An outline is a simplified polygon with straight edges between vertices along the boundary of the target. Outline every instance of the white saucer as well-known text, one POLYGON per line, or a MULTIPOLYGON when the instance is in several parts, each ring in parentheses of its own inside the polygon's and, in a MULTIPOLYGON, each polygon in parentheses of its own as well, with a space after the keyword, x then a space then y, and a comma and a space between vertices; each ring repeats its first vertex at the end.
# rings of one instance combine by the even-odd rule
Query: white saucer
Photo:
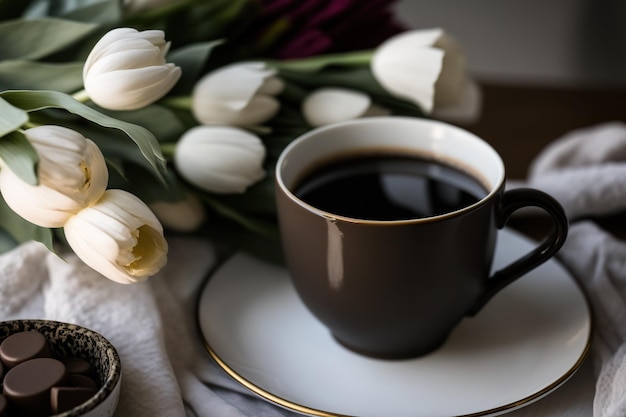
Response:
MULTIPOLYGON (((300 302, 284 269, 240 253, 231 258, 210 278, 199 299, 199 325, 209 353, 226 372, 241 384, 268 401, 301 414, 316 416, 401 417, 477 416, 502 414, 527 405, 551 392, 571 377, 581 364, 589 350, 591 330, 590 310, 582 292, 563 267, 554 260, 549 261, 503 290, 475 317, 463 320, 442 347, 431 354, 420 358, 396 361, 372 359, 358 355, 340 346, 300 302)), ((534 244, 514 231, 500 231, 494 267, 502 266, 529 250, 534 244)))

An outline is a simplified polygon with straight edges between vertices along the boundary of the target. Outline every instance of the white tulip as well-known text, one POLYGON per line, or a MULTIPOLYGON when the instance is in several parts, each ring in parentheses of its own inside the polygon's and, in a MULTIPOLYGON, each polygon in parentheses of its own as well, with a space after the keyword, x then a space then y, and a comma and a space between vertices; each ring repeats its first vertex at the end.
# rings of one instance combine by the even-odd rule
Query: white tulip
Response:
POLYGON ((377 81, 392 95, 413 102, 429 115, 436 108, 462 104, 469 117, 474 116, 479 106, 478 97, 471 97, 471 102, 465 95, 476 92, 471 87, 471 81, 466 74, 466 60, 457 42, 441 29, 432 29, 428 30, 417 30, 404 32, 385 41, 375 51, 371 63, 371 70, 377 81))
POLYGON ((156 273, 166 264, 168 246, 163 234, 162 226, 146 204, 134 195, 122 190, 107 190, 97 203, 80 211, 65 222, 64 231, 68 244, 80 259, 90 267, 115 282, 126 284, 143 281, 156 273))
POLYGON ((312 92, 303 100, 302 107, 303 114, 307 122, 312 126, 316 127, 363 117, 389 115, 389 111, 373 103, 369 96, 359 91, 341 88, 321 88, 312 92))
POLYGON ((174 155, 174 164, 181 176, 194 185, 206 191, 223 194, 232 193, 244 193, 249 186, 264 178, 265 172, 262 166, 266 151, 264 145, 258 137, 246 131, 232 127, 210 126, 197 126, 187 131, 178 141, 174 155))
POLYGON ((3 163, 0 169, 0 190, 8 206, 19 215, 30 222, 43 227, 62 227, 69 217, 84 208, 95 203, 105 192, 108 182, 108 171, 104 157, 96 144, 76 131, 58 126, 41 126, 25 130, 25 136, 35 149, 40 160, 37 165, 38 185, 31 185, 25 182, 3 163))
POLYGON ((140 32, 131 28, 117 28, 108 32, 99 40, 90 53, 83 67, 83 79, 85 89, 92 101, 104 108, 115 110, 132 110, 144 107, 156 101, 169 92, 181 76, 181 69, 171 63, 167 63, 165 57, 171 44, 165 41, 163 31, 157 30, 149 30, 140 32))
POLYGON ((195 194, 188 193, 184 199, 175 202, 163 201, 156 201, 148 204, 150 208, 165 227, 172 230, 180 232, 190 232, 199 228, 205 220, 206 216, 204 208, 201 202, 195 194))
POLYGON ((259 125, 275 116, 280 107, 280 103, 274 96, 281 92, 285 84, 275 76, 275 71, 267 68, 263 62, 243 62, 222 67, 207 74, 196 84, 192 93, 192 110, 195 117, 200 123, 210 125, 254 126, 259 125))

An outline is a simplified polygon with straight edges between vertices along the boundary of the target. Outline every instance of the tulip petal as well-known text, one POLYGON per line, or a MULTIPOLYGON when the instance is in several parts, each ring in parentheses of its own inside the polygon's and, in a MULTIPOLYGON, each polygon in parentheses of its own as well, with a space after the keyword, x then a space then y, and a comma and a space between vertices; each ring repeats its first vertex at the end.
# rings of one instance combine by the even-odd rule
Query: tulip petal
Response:
POLYGON ((273 73, 255 67, 240 65, 231 65, 219 69, 208 74, 199 81, 194 88, 193 96, 193 100, 198 102, 198 106, 202 107, 203 103, 208 100, 222 101, 226 103, 225 105, 235 110, 240 110, 247 105, 249 101, 265 83, 265 79, 273 73))
POLYGON ((414 102, 426 113, 431 113, 436 107, 453 105, 459 101, 467 83, 466 66, 465 56, 456 40, 440 29, 430 29, 405 32, 390 38, 378 47, 375 52, 371 64, 371 68, 375 78, 392 95, 414 102))
POLYGON ((231 127, 209 126, 199 126, 191 129, 182 136, 178 142, 174 158, 174 163, 181 176, 194 185, 206 191, 217 193, 242 193, 251 185, 263 178, 266 174, 262 166, 265 155, 265 148, 259 138, 243 130, 231 127))
POLYGON ((44 155, 51 150, 62 149, 68 151, 79 152, 83 144, 84 136, 78 132, 64 127, 53 125, 42 125, 26 130, 25 134, 31 144, 37 148, 42 150, 44 155))
POLYGON ((90 205, 97 201, 105 191, 108 184, 108 169, 103 155, 98 146, 92 140, 84 139, 87 143, 81 154, 82 160, 58 157, 53 160, 41 159, 39 166, 39 177, 41 185, 46 185, 59 191, 76 201, 82 207, 90 205))
POLYGON ((84 209, 68 220, 64 227, 65 234, 70 247, 88 266, 114 281, 125 284, 142 281, 159 271, 166 264, 167 243, 163 236, 162 227, 156 217, 144 203, 134 195, 122 190, 107 190, 99 202, 92 206, 84 209))
POLYGON ((144 45, 148 43, 160 47, 166 44, 163 31, 157 30, 149 30, 140 32, 135 29, 129 28, 117 28, 108 32, 96 43, 85 62, 85 68, 89 69, 97 61, 110 52, 117 50, 123 45, 128 42, 138 42, 133 45, 144 45))
POLYGON ((89 80, 85 85, 93 100, 102 107, 119 110, 135 110, 146 106, 164 96, 174 86, 181 76, 181 68, 169 65, 116 71, 102 74, 89 80))
MULTIPOLYGON (((36 150, 39 156, 38 173, 39 185, 51 188, 65 195, 76 202, 80 208, 90 205, 99 199, 104 192, 108 184, 108 171, 104 157, 98 146, 92 141, 83 137, 80 133, 64 127, 44 125, 26 130, 25 135, 36 150)), ((32 192, 37 192, 35 187, 32 192)))
POLYGON ((445 33, 443 29, 439 28, 429 28, 431 29, 412 30, 400 33, 389 39, 381 44, 379 48, 387 49, 391 49, 397 52, 405 52, 414 48, 425 48, 434 46, 445 33))
POLYGON ((279 94, 283 91, 285 87, 285 83, 279 78, 273 76, 265 79, 261 87, 257 90, 257 94, 266 95, 270 95, 274 96, 279 94))
POLYGON ((454 105, 460 98, 460 93, 465 88, 466 80, 466 60, 457 42, 451 37, 444 33, 436 42, 435 46, 445 51, 441 72, 435 86, 435 107, 454 105))
POLYGON ((111 43, 129 36, 138 31, 131 28, 117 28, 108 32, 100 38, 100 39, 94 46, 85 61, 83 69, 83 77, 85 78, 91 67, 102 55, 106 47, 111 43))
POLYGON ((26 220, 38 226, 51 228, 62 227, 65 222, 75 213, 83 208, 79 203, 67 196, 51 188, 41 185, 34 186, 25 182, 6 166, 3 166, 0 170, 0 189, 3 197, 7 205, 16 213, 26 220))
POLYGON ((159 49, 148 43, 148 47, 141 49, 124 50, 113 52, 104 56, 93 65, 88 76, 91 78, 114 71, 141 68, 145 67, 163 65, 165 64, 159 55, 159 49))
POLYGON ((134 29, 124 28, 117 28, 104 35, 91 51, 85 63, 83 70, 84 87, 92 101, 102 107, 114 110, 135 110, 146 106, 161 98, 171 90, 181 76, 181 70, 173 64, 166 62, 165 56, 170 47, 170 43, 166 42, 163 31, 157 30, 151 30, 139 32, 134 29))
POLYGON ((302 106, 303 114, 308 123, 312 126, 320 126, 353 119, 363 116, 368 110, 371 104, 371 100, 369 96, 359 91, 340 88, 321 88, 313 92, 304 99, 302 106))
POLYGON ((243 194, 250 185, 251 181, 253 183, 258 181, 265 177, 266 173, 263 169, 258 169, 253 171, 249 171, 246 176, 239 175, 235 173, 219 172, 220 171, 212 172, 203 179, 203 186, 205 189, 218 194, 243 194))
POLYGON ((212 124, 240 126, 254 126, 270 119, 276 115, 280 108, 280 103, 274 97, 258 95, 251 98, 248 105, 236 111, 220 106, 219 103, 212 102, 203 110, 204 117, 202 121, 205 124, 212 124))
POLYGON ((176 202, 162 201, 156 201, 149 204, 150 208, 164 226, 172 230, 182 232, 190 232, 198 229, 205 220, 206 214, 204 207, 198 198, 195 194, 188 194, 185 199, 176 202))
POLYGON ((284 89, 284 83, 274 76, 275 71, 267 68, 265 64, 260 62, 243 62, 222 67, 204 76, 194 87, 192 94, 192 111, 195 118, 201 123, 240 126, 251 126, 260 124, 270 119, 279 111, 280 103, 272 97, 284 89))
POLYGON ((383 49, 373 55, 371 66, 372 71, 376 79, 387 91, 396 96, 414 102, 426 113, 430 113, 434 105, 435 85, 443 65, 444 51, 437 49, 418 49, 409 54, 404 51, 400 52, 395 49, 383 49))
MULTIPOLYGON (((114 262, 109 261, 102 256, 102 252, 99 252, 93 249, 93 242, 89 236, 98 233, 99 229, 92 224, 84 221, 76 216, 64 226, 66 238, 75 254, 88 266, 112 281, 122 284, 128 284, 142 281, 131 279, 122 269, 118 268, 114 262), (81 229, 81 233, 73 232, 81 229)), ((116 247, 116 242, 112 239, 99 237, 98 244, 100 250, 109 246, 113 251, 116 247)))
POLYGON ((35 149, 39 157, 38 170, 39 184, 29 185, 20 178, 6 165, 0 171, 0 189, 7 204, 16 213, 31 223, 44 227, 60 227, 73 215, 85 207, 95 203, 104 193, 108 183, 108 171, 104 157, 96 144, 75 131, 59 126, 41 126, 25 130, 25 136, 35 149))

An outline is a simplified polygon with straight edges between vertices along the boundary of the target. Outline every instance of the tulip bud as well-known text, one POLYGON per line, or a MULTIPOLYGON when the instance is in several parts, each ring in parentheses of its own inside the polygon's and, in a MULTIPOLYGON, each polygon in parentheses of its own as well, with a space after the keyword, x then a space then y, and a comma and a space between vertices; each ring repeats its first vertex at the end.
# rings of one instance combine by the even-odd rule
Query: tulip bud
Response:
POLYGON ((316 127, 363 117, 389 115, 389 111, 372 103, 371 98, 366 94, 359 91, 340 88, 321 88, 312 92, 303 100, 302 107, 303 114, 307 122, 312 126, 316 127))
POLYGON ((196 84, 192 93, 192 110, 195 117, 200 123, 210 125, 254 126, 259 125, 275 116, 280 107, 280 103, 274 96, 281 92, 284 87, 283 82, 275 76, 275 70, 267 69, 265 64, 261 62, 246 62, 233 64, 220 68, 207 74, 196 84))
POLYGON ((266 151, 260 139, 256 136, 238 128, 214 126, 197 126, 187 131, 180 139, 177 144, 174 156, 174 164, 181 176, 194 185, 206 191, 217 193, 244 193, 249 186, 260 180, 266 175, 262 166, 266 151))
POLYGON ((189 193, 185 199, 176 202, 162 201, 156 201, 149 204, 150 208, 165 227, 171 230, 182 232, 191 232, 199 228, 206 218, 204 207, 196 195, 189 193))
POLYGON ((171 44, 165 41, 163 31, 157 30, 149 30, 141 32, 130 28, 118 28, 110 31, 99 40, 90 53, 83 67, 83 75, 84 87, 92 101, 102 107, 113 110, 132 110, 144 107, 156 101, 168 93, 181 76, 181 69, 171 63, 166 63, 165 57, 171 44))
POLYGON ((124 284, 143 281, 160 270, 166 263, 168 246, 163 234, 162 226, 146 204, 134 195, 122 190, 107 190, 98 202, 92 206, 85 208, 69 219, 64 226, 65 235, 68 243, 77 256, 90 267, 113 281, 124 284))
POLYGON ((372 73, 378 82, 392 95, 415 103, 426 113, 431 113, 435 107, 441 108, 461 104, 469 115, 474 116, 479 109, 479 102, 474 94, 470 104, 465 96, 477 92, 469 87, 471 83, 466 73, 466 61, 461 49, 455 40, 440 29, 418 30, 405 32, 390 38, 377 48, 371 62, 372 73))
POLYGON ((108 183, 108 172, 104 157, 96 144, 77 132, 60 126, 41 126, 26 130, 25 135, 38 154, 39 160, 37 167, 38 185, 30 185, 17 176, 6 164, 2 164, 0 171, 0 190, 8 206, 19 215, 30 222, 43 227, 61 227, 69 217, 84 208, 95 203, 105 191, 108 183))

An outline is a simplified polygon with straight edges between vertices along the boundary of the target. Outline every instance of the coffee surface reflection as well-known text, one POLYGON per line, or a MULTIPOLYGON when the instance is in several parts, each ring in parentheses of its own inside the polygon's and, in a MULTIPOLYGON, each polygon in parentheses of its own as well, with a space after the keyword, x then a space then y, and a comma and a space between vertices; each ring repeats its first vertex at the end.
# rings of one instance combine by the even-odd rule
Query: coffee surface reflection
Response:
POLYGON ((439 161, 418 156, 378 153, 336 158, 315 168, 295 185, 295 195, 305 202, 318 209, 337 215, 358 219, 388 221, 415 219, 435 216, 451 212, 472 205, 487 195, 487 190, 477 179, 457 168, 439 161))

